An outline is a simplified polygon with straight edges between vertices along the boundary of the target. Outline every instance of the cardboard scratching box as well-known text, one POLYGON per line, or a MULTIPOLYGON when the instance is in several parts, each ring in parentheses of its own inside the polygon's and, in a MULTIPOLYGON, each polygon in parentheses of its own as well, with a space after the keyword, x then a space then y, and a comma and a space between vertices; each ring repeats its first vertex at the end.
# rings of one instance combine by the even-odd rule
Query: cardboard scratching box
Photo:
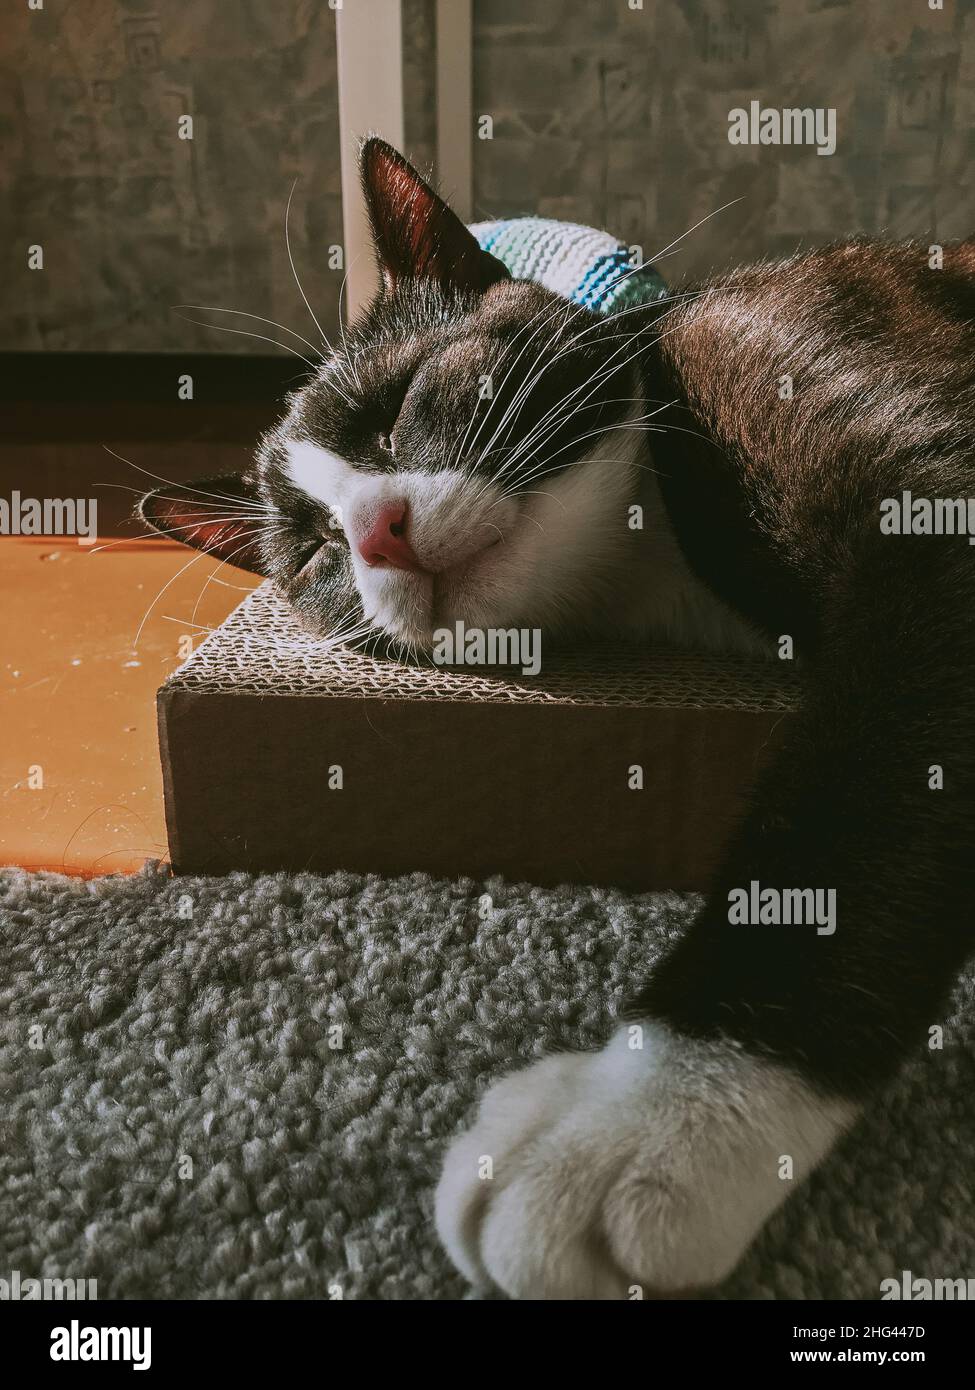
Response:
POLYGON ((544 661, 536 677, 505 669, 407 666, 328 646, 309 637, 268 583, 256 590, 162 687, 157 698, 170 853, 176 871, 221 873, 234 869, 347 869, 391 874, 419 870, 442 876, 605 884, 634 889, 702 889, 760 763, 779 736, 798 700, 795 679, 781 664, 671 652, 604 649, 544 661))

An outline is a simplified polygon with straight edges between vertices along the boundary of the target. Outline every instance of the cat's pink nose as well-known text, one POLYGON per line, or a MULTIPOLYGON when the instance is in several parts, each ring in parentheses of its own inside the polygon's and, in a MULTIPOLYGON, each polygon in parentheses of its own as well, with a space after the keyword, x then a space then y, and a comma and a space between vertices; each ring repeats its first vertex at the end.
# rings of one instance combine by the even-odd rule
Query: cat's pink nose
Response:
POLYGON ((368 566, 386 565, 403 570, 422 572, 423 567, 406 537, 407 507, 404 502, 395 502, 383 506, 368 532, 358 543, 359 553, 368 566))

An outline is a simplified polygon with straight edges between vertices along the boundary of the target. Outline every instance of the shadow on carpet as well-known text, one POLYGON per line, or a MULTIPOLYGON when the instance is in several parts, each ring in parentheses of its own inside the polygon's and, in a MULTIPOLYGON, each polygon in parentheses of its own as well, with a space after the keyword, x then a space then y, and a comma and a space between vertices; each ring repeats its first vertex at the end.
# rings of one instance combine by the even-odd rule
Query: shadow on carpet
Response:
MULTIPOLYGON (((543 890, 503 883, 437 882, 421 874, 394 880, 348 874, 169 879, 149 869, 141 876, 83 881, 10 869, 0 878, 0 1276, 96 1278, 100 1298, 296 1298, 451 1299, 470 1293, 438 1247, 429 1215, 442 1151, 491 1079, 555 1046, 593 1046, 606 1038, 620 1003, 687 922, 696 900, 674 894, 635 896, 594 889, 543 890)), ((810 1183, 776 1216, 718 1298, 878 1298, 881 1280, 908 1270, 927 1278, 975 1275, 975 1222, 970 1179, 975 1139, 975 1003, 971 974, 961 982, 941 1050, 922 1049, 810 1183)))

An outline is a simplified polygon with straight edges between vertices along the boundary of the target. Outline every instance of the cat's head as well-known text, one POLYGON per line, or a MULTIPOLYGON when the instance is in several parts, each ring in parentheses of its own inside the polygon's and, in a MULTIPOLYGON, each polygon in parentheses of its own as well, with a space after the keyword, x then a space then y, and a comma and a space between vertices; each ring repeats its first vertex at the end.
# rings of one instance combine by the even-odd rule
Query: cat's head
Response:
POLYGON ((260 443, 253 465, 240 477, 209 479, 189 488, 166 486, 143 499, 142 515, 155 529, 271 577, 306 624, 322 634, 381 634, 406 648, 429 649, 434 631, 462 620, 468 628, 532 627, 555 633, 581 631, 601 621, 627 569, 627 510, 639 487, 641 430, 627 426, 642 409, 632 343, 617 326, 531 282, 513 280, 405 160, 383 141, 371 138, 362 148, 361 172, 382 282, 374 302, 336 344, 323 346, 323 365, 287 402, 286 415, 260 443))

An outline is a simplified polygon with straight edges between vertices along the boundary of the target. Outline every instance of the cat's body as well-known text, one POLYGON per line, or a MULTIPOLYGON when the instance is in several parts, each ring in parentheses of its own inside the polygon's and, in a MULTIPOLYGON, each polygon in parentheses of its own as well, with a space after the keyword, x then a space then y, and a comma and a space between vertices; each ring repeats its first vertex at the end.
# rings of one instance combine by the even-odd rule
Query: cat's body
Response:
MULTIPOLYGON (((398 156, 370 141, 363 162, 386 291, 336 367, 294 399, 286 419, 263 445, 250 497, 290 524, 262 545, 233 523, 309 622, 347 611, 409 646, 424 646, 436 621, 537 625, 557 636, 665 637, 717 648, 766 651, 787 635, 804 669, 805 697, 793 730, 762 781, 696 924, 628 1007, 628 1023, 600 1055, 546 1059, 491 1090, 474 1129, 451 1148, 438 1196, 438 1228, 460 1269, 518 1295, 610 1296, 701 1287, 728 1273, 760 1227, 942 1015, 951 980, 974 942, 970 916, 975 809, 975 555, 963 536, 883 535, 880 503, 895 497, 962 498, 975 494, 975 247, 946 247, 943 269, 931 269, 926 248, 854 242, 725 276, 710 286, 602 323, 531 286, 509 283, 398 156), (836 929, 730 921, 729 900, 755 882, 765 888, 835 892, 836 929), (479 414, 477 386, 492 376, 494 401, 479 414), (628 525, 634 504, 643 509, 643 530, 628 525)), ((188 498, 149 510, 155 524, 225 550, 226 533, 188 498)))

